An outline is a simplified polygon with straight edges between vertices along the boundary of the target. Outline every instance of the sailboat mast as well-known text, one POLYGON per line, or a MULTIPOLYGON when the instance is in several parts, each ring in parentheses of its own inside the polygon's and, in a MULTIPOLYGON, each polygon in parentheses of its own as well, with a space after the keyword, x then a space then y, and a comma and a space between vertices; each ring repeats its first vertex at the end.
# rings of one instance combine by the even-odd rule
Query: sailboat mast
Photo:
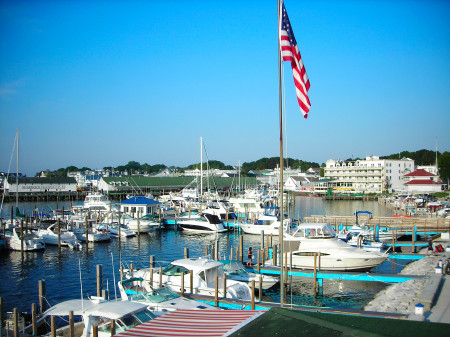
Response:
POLYGON ((17 146, 16 151, 17 149, 16 158, 16 210, 18 207, 18 196, 19 184, 18 180, 19 168, 19 130, 18 128, 16 132, 17 146))
POLYGON ((279 170, 280 177, 279 181, 280 203, 279 201, 280 213, 279 240, 280 250, 279 261, 280 259, 280 306, 283 307, 285 302, 284 297, 285 289, 283 270, 284 272, 283 254, 284 256, 284 239, 283 235, 284 227, 284 210, 283 185, 283 122, 282 99, 282 84, 281 53, 280 39, 279 37, 281 26, 281 0, 277 0, 278 22, 277 32, 278 40, 278 62, 279 84, 279 108, 280 142, 280 172, 279 170))
POLYGON ((204 201, 203 200, 203 196, 202 198, 203 192, 203 178, 202 180, 203 174, 203 167, 202 152, 202 137, 200 137, 200 160, 201 158, 200 165, 200 202, 204 201))

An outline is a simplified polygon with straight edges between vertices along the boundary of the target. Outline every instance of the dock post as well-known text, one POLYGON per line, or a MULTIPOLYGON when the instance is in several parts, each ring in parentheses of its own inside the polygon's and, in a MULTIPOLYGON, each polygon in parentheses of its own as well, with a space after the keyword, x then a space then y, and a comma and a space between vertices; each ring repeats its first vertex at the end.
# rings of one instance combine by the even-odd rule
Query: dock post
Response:
POLYGON ((86 215, 85 222, 85 234, 86 244, 86 248, 88 248, 88 241, 89 243, 88 236, 88 227, 89 223, 88 218, 86 215))
POLYGON ((223 298, 226 298, 227 288, 226 281, 227 281, 225 272, 223 275, 223 298))
POLYGON ((140 220, 141 210, 138 210, 137 215, 137 221, 138 231, 137 235, 138 233, 138 238, 140 238, 140 220))
POLYGON ((56 337, 56 327, 55 316, 52 315, 51 318, 51 337, 56 337))
POLYGON ((208 256, 208 246, 205 246, 205 256, 208 256))
POLYGON ((116 320, 112 319, 110 324, 111 336, 117 335, 116 334, 116 330, 115 321, 116 320))
POLYGON ((259 248, 264 249, 264 230, 262 230, 261 233, 261 247, 259 248))
POLYGON ((260 273, 260 250, 258 250, 257 253, 257 273, 260 273))
POLYGON ((60 252, 61 249, 61 227, 60 218, 57 218, 57 222, 58 234, 58 248, 60 252))
POLYGON ((161 289, 162 285, 162 267, 160 267, 159 270, 159 286, 161 289))
POLYGON ((152 254, 150 257, 150 287, 153 288, 153 278, 154 262, 154 257, 152 254))
POLYGON ((194 271, 190 270, 190 293, 193 294, 193 272, 194 271))
POLYGON ((20 223, 20 227, 21 243, 21 250, 22 256, 23 258, 24 248, 24 234, 23 223, 23 219, 21 219, 20 223))
POLYGON ((233 260, 233 252, 234 250, 232 246, 230 249, 230 260, 233 260))
POLYGON ((277 266, 277 256, 278 254, 277 249, 277 245, 274 245, 272 249, 272 253, 273 265, 276 266, 277 266))
POLYGON ((375 241, 378 242, 379 240, 379 224, 377 224, 376 227, 376 234, 375 241))
POLYGON ((45 280, 40 280, 38 283, 39 297, 39 301, 40 313, 43 313, 46 309, 45 301, 46 293, 46 285, 45 280))
POLYGON ((216 261, 220 260, 220 258, 219 253, 220 255, 219 246, 219 240, 216 240, 215 243, 215 253, 214 251, 215 259, 216 261))
POLYGON ((184 250, 184 258, 187 259, 189 258, 189 248, 185 247, 184 250))
POLYGON ((262 297, 262 277, 260 274, 259 279, 259 300, 261 303, 262 297))
POLYGON ((216 275, 215 278, 215 306, 217 307, 219 306, 218 291, 218 275, 216 275))
POLYGON ((121 265, 120 268, 120 280, 123 281, 123 265, 121 265))
POLYGON ((239 259, 242 263, 243 261, 243 235, 240 235, 239 240, 239 253, 240 251, 239 258, 239 259))
POLYGON ((313 286, 314 298, 316 298, 317 294, 317 268, 316 261, 317 253, 314 253, 313 258, 314 256, 314 269, 313 282, 313 286))
POLYGON ((251 297, 251 310, 255 310, 255 280, 252 280, 251 283, 251 288, 252 292, 251 297))
POLYGON ((2 325, 5 320, 4 310, 4 306, 3 297, 0 297, 0 332, 3 327, 2 325))
POLYGON ((262 262, 261 263, 264 268, 265 264, 265 260, 266 254, 266 250, 264 250, 266 249, 262 250, 262 260, 261 258, 262 262))
POLYGON ((94 325, 92 327, 92 333, 93 337, 98 337, 98 326, 94 325))
POLYGON ((69 311, 69 337, 74 337, 75 332, 74 325, 74 313, 71 309, 71 311, 69 311))
MULTIPOLYGON (((121 216, 119 211, 118 214, 118 222, 119 230, 120 232, 121 222, 121 216)), ((119 252, 121 249, 121 236, 120 234, 122 233, 119 233, 118 244, 119 248, 119 252)), ((124 225, 125 223, 125 217, 124 219, 124 225)))
POLYGON ((37 314, 36 304, 34 303, 33 302, 31 307, 32 315, 32 323, 31 321, 32 327, 32 334, 33 336, 37 336, 37 326, 36 322, 37 314))
POLYGON ((287 251, 285 251, 284 254, 284 262, 285 260, 284 267, 285 277, 282 279, 285 281, 285 285, 287 283, 286 281, 288 277, 288 272, 287 255, 287 251))
POLYGON ((181 275, 181 286, 180 293, 181 291, 181 296, 184 297, 184 274, 185 276, 184 271, 181 275))
POLYGON ((102 280, 103 276, 102 265, 98 265, 96 266, 97 274, 97 296, 100 297, 102 296, 102 280))

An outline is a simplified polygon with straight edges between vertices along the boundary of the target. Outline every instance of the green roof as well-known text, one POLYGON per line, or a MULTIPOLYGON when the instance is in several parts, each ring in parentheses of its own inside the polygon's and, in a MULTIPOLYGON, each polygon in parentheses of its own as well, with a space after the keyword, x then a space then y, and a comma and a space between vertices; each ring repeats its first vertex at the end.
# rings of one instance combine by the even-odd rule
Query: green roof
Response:
MULTIPOLYGON (((126 176, 122 177, 103 177, 104 181, 109 184, 115 182, 121 182, 119 183, 128 182, 128 186, 139 187, 178 187, 183 188, 195 181, 196 177, 155 177, 133 176, 126 176)), ((221 178, 215 177, 213 178, 209 178, 209 184, 210 188, 220 188, 236 186, 238 182, 238 178, 221 178)), ((240 180, 241 185, 257 185, 258 183, 255 177, 241 177, 240 180)), ((204 187, 208 186, 206 179, 204 179, 203 184, 204 187)), ((195 186, 194 182, 193 186, 195 186)))
POLYGON ((242 336, 248 337, 277 336, 322 336, 326 337, 341 336, 391 336, 395 337, 404 336, 448 336, 449 324, 416 321, 401 319, 386 318, 363 316, 355 314, 343 314, 294 310, 279 308, 273 308, 229 336, 235 337, 242 336))

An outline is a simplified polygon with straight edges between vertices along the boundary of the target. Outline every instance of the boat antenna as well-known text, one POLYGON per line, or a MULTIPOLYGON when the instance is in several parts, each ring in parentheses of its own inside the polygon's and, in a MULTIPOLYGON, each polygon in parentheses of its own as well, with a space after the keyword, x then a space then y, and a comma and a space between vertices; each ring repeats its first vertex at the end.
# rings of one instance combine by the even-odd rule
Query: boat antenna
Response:
MULTIPOLYGON (((116 285, 115 275, 114 268, 114 264, 113 253, 111 252, 112 265, 113 275, 113 281, 115 296, 115 300, 117 301, 116 285)), ((120 224, 119 225, 120 227, 120 224)))
POLYGON ((81 297, 82 307, 82 311, 84 311, 84 307, 83 294, 82 279, 81 272, 81 259, 79 259, 79 269, 80 281, 81 297))

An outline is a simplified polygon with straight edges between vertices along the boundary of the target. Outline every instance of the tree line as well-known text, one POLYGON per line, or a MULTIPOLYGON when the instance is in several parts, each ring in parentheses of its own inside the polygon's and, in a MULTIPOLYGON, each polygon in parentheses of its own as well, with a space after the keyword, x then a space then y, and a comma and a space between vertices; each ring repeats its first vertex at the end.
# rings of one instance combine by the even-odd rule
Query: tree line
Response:
MULTIPOLYGON (((396 159, 409 158, 414 160, 416 165, 434 165, 436 162, 436 155, 437 155, 439 174, 442 180, 448 182, 450 178, 450 152, 446 151, 442 153, 423 149, 415 152, 403 151, 399 153, 384 156, 380 156, 380 159, 396 159)), ((186 167, 168 166, 161 164, 151 165, 147 163, 141 164, 136 161, 130 161, 126 164, 115 167, 111 166, 102 168, 105 170, 124 172, 132 174, 151 174, 158 173, 166 169, 181 173, 186 171, 200 168, 200 163, 192 164, 186 167)), ((244 162, 241 167, 241 175, 247 176, 251 176, 253 171, 258 171, 278 168, 280 161, 280 157, 272 157, 268 158, 262 158, 258 160, 250 162, 244 162)), ((300 169, 305 172, 310 168, 316 168, 323 167, 325 164, 320 165, 315 162, 310 162, 298 159, 288 158, 284 158, 284 167, 289 167, 293 169, 300 169)), ((87 167, 78 168, 75 166, 68 166, 67 168, 63 168, 53 171, 47 171, 47 176, 67 176, 67 172, 80 171, 90 171, 91 169, 87 167)), ((203 170, 210 169, 231 170, 236 168, 230 165, 226 165, 222 162, 217 160, 211 160, 203 164, 203 170)), ((345 161, 352 161, 361 160, 361 158, 352 158, 345 161)), ((40 175, 40 172, 35 175, 40 175)))

